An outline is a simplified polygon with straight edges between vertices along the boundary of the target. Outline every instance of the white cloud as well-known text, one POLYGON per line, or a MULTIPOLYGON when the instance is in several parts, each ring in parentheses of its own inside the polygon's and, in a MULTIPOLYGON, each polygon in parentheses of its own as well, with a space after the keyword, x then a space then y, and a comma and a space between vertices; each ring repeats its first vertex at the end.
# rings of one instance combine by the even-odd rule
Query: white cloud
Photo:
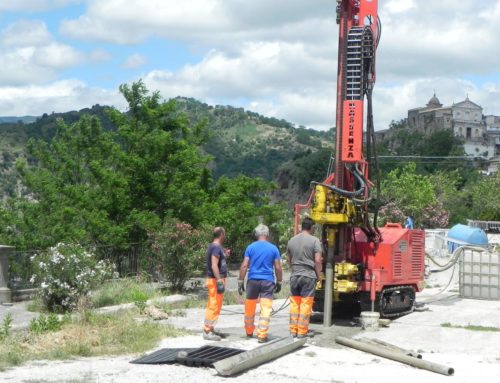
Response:
POLYGON ((84 55, 67 45, 56 43, 52 43, 36 50, 33 56, 34 63, 38 65, 47 67, 56 70, 60 70, 77 65, 84 60, 84 55))
POLYGON ((0 11, 24 11, 26 12, 43 11, 50 9, 62 7, 70 5, 82 3, 85 0, 0 0, 0 11))
POLYGON ((53 82, 47 85, 31 85, 12 87, 0 87, 0 115, 42 115, 43 113, 60 112, 85 108, 95 104, 108 105, 114 105, 121 108, 125 107, 123 99, 116 90, 111 91, 90 87, 78 80, 65 80, 53 82))
POLYGON ((137 53, 135 53, 126 58, 126 60, 122 63, 122 67, 126 69, 136 69, 140 67, 145 65, 147 63, 147 59, 143 56, 137 53))
POLYGON ((54 41, 45 24, 39 21, 20 20, 9 25, 0 32, 0 86, 37 84, 56 79, 60 71, 79 64, 86 60, 85 55, 68 45, 54 41))
POLYGON ((46 24, 42 21, 20 20, 7 26, 0 34, 0 44, 7 46, 38 46, 49 43, 52 39, 52 37, 47 28, 46 24))

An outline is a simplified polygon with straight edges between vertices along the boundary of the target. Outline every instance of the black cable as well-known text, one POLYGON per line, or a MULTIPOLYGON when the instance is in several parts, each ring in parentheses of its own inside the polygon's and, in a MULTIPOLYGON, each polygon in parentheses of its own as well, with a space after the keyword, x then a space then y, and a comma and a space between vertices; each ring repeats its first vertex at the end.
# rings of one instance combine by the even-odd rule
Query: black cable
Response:
MULTIPOLYGON (((370 88, 367 93, 368 122, 368 128, 371 136, 371 140, 373 156, 373 162, 375 169, 375 178, 376 192, 374 200, 379 202, 381 193, 380 179, 381 181, 380 167, 378 159, 376 144, 376 139, 374 126, 373 111, 373 103, 372 96, 373 88, 370 88)), ((373 220, 373 225, 378 232, 377 225, 380 203, 376 203, 375 208, 373 220)))
POLYGON ((314 181, 310 184, 315 185, 319 185, 325 187, 334 192, 342 196, 349 198, 358 197, 364 194, 366 187, 366 183, 363 176, 359 172, 359 170, 355 167, 351 168, 351 172, 355 177, 360 185, 359 189, 353 192, 338 188, 332 185, 329 185, 319 182, 314 181))
POLYGON ((382 23, 379 16, 377 16, 377 26, 378 32, 376 42, 376 46, 377 48, 381 39, 382 31, 382 23))

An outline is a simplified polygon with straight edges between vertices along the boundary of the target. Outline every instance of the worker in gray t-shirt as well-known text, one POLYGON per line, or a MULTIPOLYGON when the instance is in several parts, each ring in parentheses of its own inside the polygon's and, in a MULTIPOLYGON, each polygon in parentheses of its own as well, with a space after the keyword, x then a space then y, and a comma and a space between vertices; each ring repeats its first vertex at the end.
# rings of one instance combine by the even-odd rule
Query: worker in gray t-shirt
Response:
POLYGON ((292 337, 302 338, 314 335, 309 330, 309 323, 313 305, 316 281, 320 278, 322 267, 322 258, 323 248, 319 239, 311 234, 314 223, 310 218, 306 217, 302 222, 302 232, 296 235, 288 242, 287 249, 287 255, 288 261, 291 266, 291 273, 290 286, 291 290, 290 303, 290 330, 292 337))

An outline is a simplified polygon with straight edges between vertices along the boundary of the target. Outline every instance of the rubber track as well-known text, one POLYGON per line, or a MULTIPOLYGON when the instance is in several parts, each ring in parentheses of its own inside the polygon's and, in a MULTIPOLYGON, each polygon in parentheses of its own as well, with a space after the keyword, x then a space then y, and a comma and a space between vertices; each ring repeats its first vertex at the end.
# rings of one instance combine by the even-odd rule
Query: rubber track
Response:
POLYGON ((379 302, 379 308, 381 316, 385 318, 392 318, 401 316, 409 314, 413 312, 415 307, 415 289, 411 286, 403 285, 401 286, 397 286, 384 289, 380 295, 379 302), (383 312, 383 307, 384 295, 388 295, 386 294, 397 291, 400 290, 412 290, 414 295, 413 300, 410 296, 411 302, 411 306, 407 310, 403 311, 388 312, 388 313, 383 312))

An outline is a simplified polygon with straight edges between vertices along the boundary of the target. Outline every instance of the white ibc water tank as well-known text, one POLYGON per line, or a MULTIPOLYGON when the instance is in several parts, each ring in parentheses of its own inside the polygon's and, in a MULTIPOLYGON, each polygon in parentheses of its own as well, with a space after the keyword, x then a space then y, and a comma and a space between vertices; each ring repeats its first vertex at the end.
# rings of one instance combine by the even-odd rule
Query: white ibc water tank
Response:
POLYGON ((481 251, 465 249, 460 259, 460 275, 459 279, 460 295, 463 298, 468 298, 492 300, 500 300, 500 254, 489 251, 481 251))

